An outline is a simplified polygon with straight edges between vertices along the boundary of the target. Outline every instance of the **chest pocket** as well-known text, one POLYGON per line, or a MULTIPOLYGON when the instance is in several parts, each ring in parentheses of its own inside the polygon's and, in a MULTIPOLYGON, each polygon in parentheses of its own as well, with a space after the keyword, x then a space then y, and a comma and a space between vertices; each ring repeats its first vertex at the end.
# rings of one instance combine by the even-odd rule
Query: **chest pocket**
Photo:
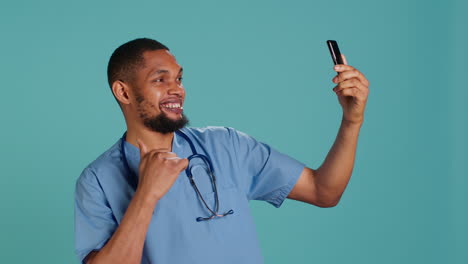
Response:
MULTIPOLYGON (((260 249, 255 226, 246 195, 236 187, 222 187, 218 189, 219 205, 219 209, 218 214, 223 214, 232 209, 234 213, 222 217, 218 217, 205 221, 197 222, 198 227, 206 230, 213 242, 217 244, 222 254, 218 257, 232 260, 232 263, 263 263, 261 260, 260 249)), ((211 209, 215 204, 215 199, 214 192, 204 194, 204 198, 211 209)), ((208 217, 212 214, 205 208, 204 208, 202 217, 208 217)))
MULTIPOLYGON (((205 225, 217 235, 219 239, 226 240, 233 240, 244 239, 255 233, 254 221, 249 208, 248 200, 245 194, 234 186, 231 187, 218 187, 218 199, 219 205, 218 214, 224 214, 231 210, 234 212, 223 217, 218 217, 208 220, 199 222, 199 224, 205 225)), ((202 194, 205 201, 212 211, 215 209, 216 201, 214 192, 202 194)), ((213 214, 200 202, 203 209, 203 214, 199 217, 209 217, 213 214)))

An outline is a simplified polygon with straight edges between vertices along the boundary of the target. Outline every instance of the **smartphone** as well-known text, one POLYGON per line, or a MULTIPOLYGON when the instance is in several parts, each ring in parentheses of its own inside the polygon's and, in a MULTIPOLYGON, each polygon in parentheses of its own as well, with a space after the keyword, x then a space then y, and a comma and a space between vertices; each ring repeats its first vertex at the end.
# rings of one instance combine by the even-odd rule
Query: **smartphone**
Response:
POLYGON ((334 40, 327 40, 327 44, 334 63, 335 65, 340 64, 344 64, 343 60, 342 59, 341 53, 338 46, 337 42, 334 40))

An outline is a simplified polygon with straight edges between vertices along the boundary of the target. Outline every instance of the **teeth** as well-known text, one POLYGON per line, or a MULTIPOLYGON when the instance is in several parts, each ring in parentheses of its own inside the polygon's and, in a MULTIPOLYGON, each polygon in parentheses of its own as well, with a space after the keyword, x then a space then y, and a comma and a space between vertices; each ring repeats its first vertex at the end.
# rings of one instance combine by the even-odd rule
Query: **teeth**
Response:
POLYGON ((167 103, 169 104, 164 104, 163 107, 170 108, 179 108, 183 109, 179 103, 167 103))

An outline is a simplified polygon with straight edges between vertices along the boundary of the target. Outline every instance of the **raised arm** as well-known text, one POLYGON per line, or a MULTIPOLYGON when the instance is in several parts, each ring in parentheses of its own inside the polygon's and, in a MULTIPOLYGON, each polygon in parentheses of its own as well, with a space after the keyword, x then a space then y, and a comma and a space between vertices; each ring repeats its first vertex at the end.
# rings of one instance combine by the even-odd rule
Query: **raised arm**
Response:
POLYGON ((360 128, 360 124, 350 124, 343 120, 336 139, 323 164, 316 170, 305 167, 296 184, 288 196, 288 198, 305 202, 321 207, 331 207, 336 205, 339 201, 350 179, 354 165, 355 155, 359 132, 360 128))
POLYGON ((336 65, 334 69, 339 73, 333 78, 333 82, 338 84, 332 89, 336 93, 343 110, 343 116, 341 125, 336 139, 323 164, 316 170, 305 168, 299 178, 295 186, 291 191, 288 198, 305 202, 322 207, 331 207, 336 205, 339 201, 349 181, 353 170, 358 139, 360 129, 364 120, 364 112, 369 90, 369 82, 361 72, 346 63, 346 58, 342 55, 346 65, 336 65))

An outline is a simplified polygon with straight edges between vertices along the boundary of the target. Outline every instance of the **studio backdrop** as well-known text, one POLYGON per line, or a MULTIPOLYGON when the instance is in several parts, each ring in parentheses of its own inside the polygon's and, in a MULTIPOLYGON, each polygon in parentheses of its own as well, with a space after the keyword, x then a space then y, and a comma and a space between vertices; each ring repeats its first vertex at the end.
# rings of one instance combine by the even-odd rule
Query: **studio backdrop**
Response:
POLYGON ((335 74, 326 43, 329 38, 337 40, 349 63, 364 73, 371 83, 364 123, 361 130, 352 178, 339 204, 331 208, 321 208, 288 199, 279 210, 267 203, 254 201, 250 203, 266 263, 376 264, 415 263, 467 263, 468 230, 467 183, 468 88, 466 84, 468 35, 466 30, 468 6, 465 1, 304 1, 47 1, 13 1, 0 4, 1 143, 0 152, 0 258, 2 263, 79 263, 74 253, 73 198, 76 180, 84 168, 118 139, 125 130, 124 120, 107 84, 106 70, 108 59, 115 48, 127 41, 141 37, 155 38, 168 46, 184 69, 184 84, 187 92, 185 110, 192 126, 226 126, 236 128, 314 168, 321 165, 337 135, 342 113, 331 80, 335 74))

